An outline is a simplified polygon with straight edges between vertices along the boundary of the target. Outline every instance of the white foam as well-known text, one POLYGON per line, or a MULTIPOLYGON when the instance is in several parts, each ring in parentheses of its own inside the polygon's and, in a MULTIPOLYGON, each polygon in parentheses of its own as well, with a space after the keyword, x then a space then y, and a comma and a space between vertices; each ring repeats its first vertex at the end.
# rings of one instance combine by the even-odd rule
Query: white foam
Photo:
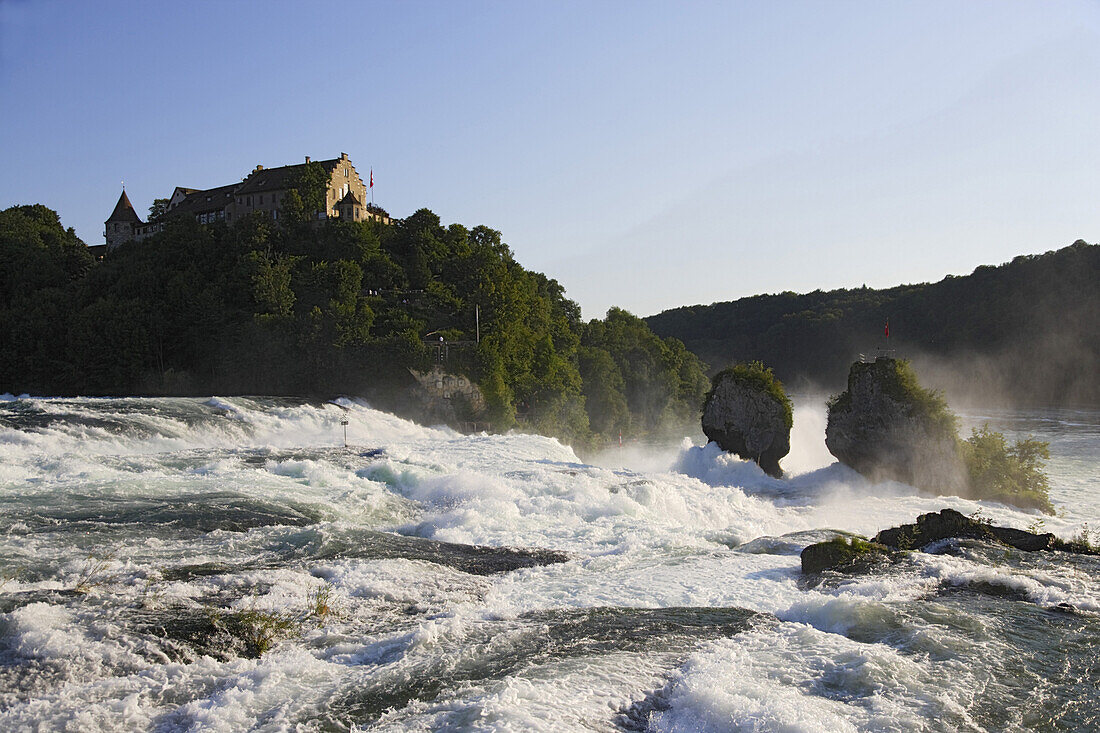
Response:
POLYGON ((665 697, 669 710, 654 715, 649 729, 656 731, 717 731, 740 730, 827 731, 924 729, 929 721, 938 720, 950 727, 961 721, 973 724, 964 713, 969 692, 966 686, 967 669, 951 662, 938 664, 903 655, 883 644, 863 644, 800 624, 786 624, 777 628, 756 630, 709 644, 676 673, 665 697), (947 674, 954 684, 948 689, 941 683, 947 674))
MULTIPOLYGON (((47 418, 24 430, 0 428, 0 559, 28 571, 0 581, 0 593, 70 591, 91 569, 101 575, 85 595, 25 606, 3 617, 5 648, 16 669, 53 669, 29 698, 4 698, 0 727, 282 729, 315 720, 333 701, 360 688, 443 674, 540 632, 524 613, 600 607, 742 607, 777 616, 777 624, 702 646, 683 664, 660 651, 537 660, 504 676, 445 685, 438 699, 397 706, 378 723, 381 728, 577 729, 610 725, 618 712, 653 693, 672 705, 653 722, 656 730, 917 728, 935 719, 966 729, 968 669, 950 655, 956 640, 937 638, 940 661, 846 638, 847 634, 887 633, 906 620, 898 613, 944 584, 1000 584, 1045 607, 1067 602, 1086 611, 1100 611, 1096 579, 1066 569, 1024 570, 990 566, 978 556, 919 556, 891 571, 808 588, 801 577, 797 547, 831 528, 868 535, 946 506, 1024 528, 1037 517, 1007 506, 925 495, 903 484, 870 482, 821 454, 821 406, 796 405, 796 433, 785 480, 768 477, 755 465, 685 441, 588 466, 558 440, 523 434, 463 436, 447 429, 425 428, 345 398, 325 405, 296 405, 235 397, 204 400, 51 400, 21 397, 47 418), (185 666, 168 660, 156 642, 126 633, 121 617, 135 609, 199 609, 210 604, 300 615, 321 581, 330 586, 340 617, 280 642, 259 661, 199 659, 185 666), (425 561, 327 556, 323 563, 294 559, 331 541, 339 548, 369 527, 455 542, 564 550, 568 562, 479 577, 425 561), (313 516, 311 527, 256 526, 245 531, 202 532, 95 522, 125 507, 197 506, 213 511, 228 501, 313 516), (205 563, 257 568, 162 582, 175 567, 205 563), (66 511, 84 512, 93 531, 71 531, 66 511), (745 551, 737 546, 760 537, 776 538, 745 551), (353 450, 342 450, 344 418, 353 450)), ((1067 537, 1096 515, 1095 503, 1077 502, 1065 517, 1049 517, 1044 528, 1067 537)), ((1074 469, 1081 486, 1095 488, 1095 477, 1074 469)), ((938 633, 913 623, 901 636, 938 633)))

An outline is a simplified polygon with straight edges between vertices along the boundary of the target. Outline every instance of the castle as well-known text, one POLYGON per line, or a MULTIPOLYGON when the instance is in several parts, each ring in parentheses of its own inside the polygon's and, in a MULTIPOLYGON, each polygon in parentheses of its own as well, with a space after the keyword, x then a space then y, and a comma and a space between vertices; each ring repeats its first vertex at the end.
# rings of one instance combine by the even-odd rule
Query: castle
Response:
MULTIPOLYGON (((176 187, 168 201, 165 215, 189 215, 204 224, 220 221, 231 223, 255 212, 278 220, 282 201, 304 167, 312 161, 307 155, 304 163, 267 169, 259 164, 242 182, 204 190, 176 187)), ((377 221, 387 224, 392 223, 385 211, 368 203, 368 188, 362 181, 345 152, 338 158, 317 162, 328 176, 325 211, 318 213, 318 219, 335 218, 347 221, 377 221)), ((140 241, 162 230, 165 216, 159 217, 157 221, 143 222, 136 213, 124 189, 112 213, 105 223, 106 250, 110 251, 127 241, 140 241)))

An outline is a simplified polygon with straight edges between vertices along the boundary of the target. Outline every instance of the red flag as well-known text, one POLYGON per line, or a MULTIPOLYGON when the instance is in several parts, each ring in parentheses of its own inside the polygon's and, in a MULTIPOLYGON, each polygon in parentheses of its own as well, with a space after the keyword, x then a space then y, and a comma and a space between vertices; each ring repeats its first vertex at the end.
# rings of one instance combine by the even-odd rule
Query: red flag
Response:
POLYGON ((371 167, 370 172, 370 185, 369 183, 370 188, 373 188, 374 184, 373 174, 373 170, 371 167))
POLYGON ((887 338, 889 337, 889 323, 888 318, 886 321, 884 331, 886 339, 887 338))

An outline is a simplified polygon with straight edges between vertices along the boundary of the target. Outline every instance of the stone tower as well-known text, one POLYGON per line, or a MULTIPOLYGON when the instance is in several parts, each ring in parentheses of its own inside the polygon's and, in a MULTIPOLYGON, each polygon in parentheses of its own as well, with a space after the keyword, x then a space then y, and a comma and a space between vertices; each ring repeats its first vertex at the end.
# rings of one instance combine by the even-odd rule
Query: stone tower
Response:
POLYGON ((134 227, 143 223, 136 213, 123 188, 119 199, 111 215, 105 223, 105 235, 108 252, 121 244, 134 238, 134 227))

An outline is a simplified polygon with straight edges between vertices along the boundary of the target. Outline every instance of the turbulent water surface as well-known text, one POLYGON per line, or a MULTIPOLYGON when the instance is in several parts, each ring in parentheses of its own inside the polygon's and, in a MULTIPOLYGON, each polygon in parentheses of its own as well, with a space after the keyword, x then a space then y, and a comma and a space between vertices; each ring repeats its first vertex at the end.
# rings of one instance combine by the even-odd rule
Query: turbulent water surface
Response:
POLYGON ((796 410, 795 452, 783 462, 790 476, 780 481, 707 445, 615 450, 588 464, 553 439, 527 435, 468 435, 421 427, 351 401, 317 405, 266 399, 6 399, 0 402, 0 729, 407 730, 1082 730, 1099 728, 1100 558, 1051 553, 1030 554, 974 542, 949 543, 870 576, 806 579, 799 571, 799 551, 839 530, 867 535, 946 506, 1020 528, 1039 526, 1066 538, 1100 526, 1100 411, 974 412, 966 421, 1051 441, 1052 498, 1061 513, 1049 518, 997 505, 923 495, 903 484, 870 484, 825 454, 820 402, 796 410))

